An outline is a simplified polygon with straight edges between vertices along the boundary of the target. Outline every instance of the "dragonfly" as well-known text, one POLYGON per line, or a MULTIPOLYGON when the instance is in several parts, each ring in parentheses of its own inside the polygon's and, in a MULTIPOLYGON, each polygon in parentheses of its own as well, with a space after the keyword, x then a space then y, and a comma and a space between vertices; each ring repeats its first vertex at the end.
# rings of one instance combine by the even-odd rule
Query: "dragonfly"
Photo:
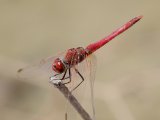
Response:
MULTIPOLYGON (((117 29, 106 37, 94 43, 90 44, 86 47, 85 48, 81 47, 73 48, 67 50, 61 54, 60 54, 56 56, 47 58, 42 60, 37 64, 35 66, 40 69, 44 70, 48 75, 48 79, 54 84, 61 84, 59 83, 66 84, 66 85, 71 83, 73 79, 72 79, 75 73, 80 79, 79 83, 71 89, 71 92, 75 90, 85 81, 85 77, 82 73, 82 72, 85 73, 86 71, 82 69, 86 66, 81 67, 82 70, 81 71, 79 70, 80 66, 83 66, 81 64, 85 63, 89 69, 87 70, 90 70, 90 74, 92 70, 93 71, 96 71, 92 69, 95 69, 96 63, 92 61, 95 61, 94 53, 96 51, 114 38, 120 34, 125 31, 132 26, 142 18, 142 16, 137 16, 139 17, 136 17, 127 22, 119 28, 117 29)), ((22 73, 30 70, 30 67, 26 67, 28 68, 22 68, 18 70, 18 73, 22 73)), ((92 76, 92 80, 91 91, 94 91, 93 90, 93 78, 92 76)), ((93 92, 92 92, 92 96, 93 94, 93 92)))

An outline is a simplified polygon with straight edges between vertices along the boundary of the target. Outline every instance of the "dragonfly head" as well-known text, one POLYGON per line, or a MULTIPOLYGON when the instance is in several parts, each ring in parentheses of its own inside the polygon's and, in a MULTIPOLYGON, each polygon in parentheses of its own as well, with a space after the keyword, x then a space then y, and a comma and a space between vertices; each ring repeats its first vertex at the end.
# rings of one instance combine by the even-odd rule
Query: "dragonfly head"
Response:
POLYGON ((58 73, 63 73, 66 69, 66 68, 63 62, 60 58, 56 58, 53 63, 52 66, 53 71, 57 72, 58 73))

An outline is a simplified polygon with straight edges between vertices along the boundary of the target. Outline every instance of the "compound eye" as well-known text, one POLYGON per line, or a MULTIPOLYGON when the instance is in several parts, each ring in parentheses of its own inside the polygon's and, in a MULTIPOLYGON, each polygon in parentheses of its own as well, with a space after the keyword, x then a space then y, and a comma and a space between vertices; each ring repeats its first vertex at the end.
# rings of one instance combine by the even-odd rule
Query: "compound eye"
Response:
POLYGON ((65 66, 63 62, 58 58, 56 60, 55 58, 54 64, 53 62, 52 67, 53 71, 57 72, 58 73, 63 73, 65 69, 65 66))

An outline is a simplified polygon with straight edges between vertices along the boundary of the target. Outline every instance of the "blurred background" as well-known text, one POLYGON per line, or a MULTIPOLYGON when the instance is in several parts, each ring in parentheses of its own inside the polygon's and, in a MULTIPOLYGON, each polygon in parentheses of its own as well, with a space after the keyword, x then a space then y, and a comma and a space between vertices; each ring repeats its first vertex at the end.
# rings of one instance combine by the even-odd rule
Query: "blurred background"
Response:
POLYGON ((98 50, 95 54, 97 57, 97 68, 95 84, 95 98, 96 116, 97 120, 160 120, 160 54, 160 22, 159 24, 160 17, 159 13, 160 9, 158 0, 136 0, 132 1, 126 0, 117 1, 111 0, 67 0, 69 1, 61 0, 0 0, 0 120, 64 120, 65 100, 63 96, 59 91, 49 84, 47 79, 43 81, 31 80, 25 81, 18 79, 16 73, 18 69, 46 57, 55 55, 60 52, 64 51, 69 48, 82 46, 83 47, 104 37, 110 33, 115 29, 119 27, 129 20, 136 16, 142 15, 145 17, 130 29, 102 48, 98 50))

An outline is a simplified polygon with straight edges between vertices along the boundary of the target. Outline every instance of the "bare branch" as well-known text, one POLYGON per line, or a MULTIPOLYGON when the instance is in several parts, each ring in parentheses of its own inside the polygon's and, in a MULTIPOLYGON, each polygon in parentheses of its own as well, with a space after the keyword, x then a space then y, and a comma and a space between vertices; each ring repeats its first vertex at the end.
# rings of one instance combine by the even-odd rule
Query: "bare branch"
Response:
POLYGON ((71 104, 80 115, 84 120, 92 120, 90 116, 89 115, 81 105, 78 101, 71 93, 67 87, 63 84, 62 83, 56 84, 51 83, 57 88, 58 88, 58 89, 65 97, 71 104))

